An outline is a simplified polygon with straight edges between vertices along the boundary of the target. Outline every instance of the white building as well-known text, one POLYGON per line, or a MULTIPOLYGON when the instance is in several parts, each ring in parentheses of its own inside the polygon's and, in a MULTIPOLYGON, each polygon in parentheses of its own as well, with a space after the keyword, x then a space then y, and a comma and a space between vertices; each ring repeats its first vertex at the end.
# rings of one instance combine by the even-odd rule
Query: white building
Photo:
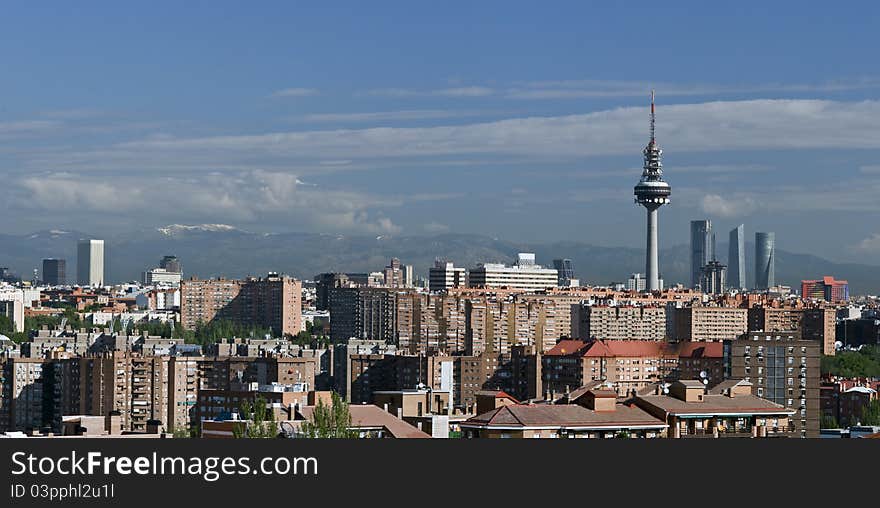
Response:
POLYGON ((142 280, 145 285, 156 285, 179 286, 182 278, 182 272, 171 272, 164 268, 154 268, 143 272, 142 280))
MULTIPOLYGON (((627 280, 625 287, 626 290, 643 291, 647 290, 647 279, 640 273, 633 273, 627 280)), ((662 290, 664 287, 664 283, 661 277, 658 281, 658 287, 662 290)))
POLYGON ((105 281, 104 264, 104 240, 88 239, 78 241, 77 260, 77 283, 82 286, 98 287, 103 286, 105 281))
POLYGON ((433 267, 429 269, 429 291, 443 291, 452 288, 461 287, 465 287, 467 283, 467 271, 463 268, 456 268, 452 262, 439 260, 435 260, 433 267))
POLYGON ((519 253, 517 263, 511 266, 499 263, 485 263, 479 265, 468 273, 468 287, 484 287, 491 288, 506 287, 514 289, 533 290, 538 290, 556 287, 558 280, 558 271, 535 264, 535 255, 531 253, 519 253))
POLYGON ((7 285, 0 286, 0 315, 4 315, 10 318, 13 323, 16 332, 24 332, 24 309, 32 307, 33 302, 39 302, 40 298, 40 290, 31 288, 19 288, 7 285))

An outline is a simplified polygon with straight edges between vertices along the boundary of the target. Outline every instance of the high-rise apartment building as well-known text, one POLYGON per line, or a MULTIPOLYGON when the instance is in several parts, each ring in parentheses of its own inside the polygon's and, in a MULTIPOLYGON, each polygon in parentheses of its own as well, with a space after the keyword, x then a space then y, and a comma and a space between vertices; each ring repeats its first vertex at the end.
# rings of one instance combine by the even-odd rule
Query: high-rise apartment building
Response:
POLYGON ((732 289, 746 289, 745 254, 744 225, 741 224, 730 231, 729 238, 728 265, 728 287, 732 289))
POLYGON ((93 286, 91 287, 103 286, 105 282, 105 261, 104 240, 88 239, 78 241, 77 260, 77 284, 84 286, 93 286))
POLYGON ((819 394, 821 345, 816 341, 804 340, 797 333, 783 332, 750 332, 746 337, 724 341, 724 366, 726 379, 742 379, 752 384, 753 393, 796 412, 790 419, 794 425, 794 431, 802 437, 819 438, 820 403, 819 394))
POLYGON ((397 290, 386 288, 359 287, 351 288, 340 287, 330 289, 329 294, 330 328, 331 342, 336 343, 343 343, 352 338, 358 339, 381 340, 391 344, 397 344, 397 290))
POLYGON ((397 288, 412 287, 413 283, 413 267, 410 265, 403 265, 398 258, 392 258, 388 266, 384 267, 383 274, 384 287, 397 288))
POLYGON ((214 320, 227 320, 241 324, 270 328, 278 335, 295 335, 300 332, 301 320, 301 281, 271 272, 264 278, 250 278, 242 280, 212 279, 203 280, 192 278, 181 282, 180 296, 181 302, 181 325, 187 329, 194 329, 199 322, 206 324, 214 320))
POLYGON ((42 280, 44 284, 51 286, 60 286, 66 284, 66 259, 61 259, 50 258, 42 260, 42 280))
POLYGON ((316 292, 315 306, 317 310, 322 311, 329 309, 329 293, 331 289, 341 287, 352 287, 367 286, 369 282, 369 276, 365 273, 344 273, 329 272, 319 274, 314 277, 316 292))
POLYGON ((693 220, 690 224, 690 247, 691 287, 696 287, 700 285, 700 281, 703 269, 709 262, 715 260, 715 238, 710 219, 703 220, 693 220))
POLYGON ((761 290, 766 290, 776 285, 775 276, 775 233, 771 232, 756 232, 755 237, 755 288, 761 290))
POLYGON ((545 268, 535 263, 535 255, 531 253, 519 253, 517 263, 511 266, 499 263, 484 263, 470 270, 468 274, 468 287, 500 288, 504 287, 513 289, 534 290, 546 289, 557 286, 558 278, 557 270, 545 268))
POLYGON ((666 307, 628 306, 599 306, 580 303, 571 306, 571 337, 582 340, 598 339, 609 340, 664 340, 666 336, 666 307))
POLYGON ((672 340, 707 341, 719 341, 737 338, 748 330, 748 309, 742 308, 707 306, 696 306, 675 308, 670 305, 667 309, 667 332, 672 340))

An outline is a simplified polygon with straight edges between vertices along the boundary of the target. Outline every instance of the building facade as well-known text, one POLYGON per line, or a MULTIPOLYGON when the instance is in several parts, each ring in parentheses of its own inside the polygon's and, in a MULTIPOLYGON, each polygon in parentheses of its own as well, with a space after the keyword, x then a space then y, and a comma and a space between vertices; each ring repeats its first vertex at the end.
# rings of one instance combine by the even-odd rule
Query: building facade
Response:
POLYGON ((776 285, 775 276, 775 233, 771 232, 756 232, 755 237, 755 288, 761 290, 766 290, 776 285))
POLYGON ((90 239, 78 241, 77 256, 77 281, 78 285, 96 287, 103 286, 105 282, 105 247, 104 240, 90 239))
POLYGON ((61 286, 67 284, 66 269, 66 259, 61 259, 49 258, 42 261, 42 280, 44 284, 51 286, 61 286))
POLYGON ((751 332, 740 339, 724 341, 724 366, 726 379, 741 379, 752 384, 754 394, 794 411, 791 420, 795 433, 801 437, 818 438, 821 409, 819 397, 821 346, 816 341, 804 340, 796 333, 782 332, 751 332))
POLYGON ((700 284, 703 268, 711 261, 715 260, 715 238, 710 219, 703 220, 693 220, 690 224, 690 256, 691 278, 691 287, 697 288, 700 284))
POLYGON ((744 225, 741 224, 730 231, 729 237, 728 258, 728 288, 742 290, 747 288, 746 279, 744 225))

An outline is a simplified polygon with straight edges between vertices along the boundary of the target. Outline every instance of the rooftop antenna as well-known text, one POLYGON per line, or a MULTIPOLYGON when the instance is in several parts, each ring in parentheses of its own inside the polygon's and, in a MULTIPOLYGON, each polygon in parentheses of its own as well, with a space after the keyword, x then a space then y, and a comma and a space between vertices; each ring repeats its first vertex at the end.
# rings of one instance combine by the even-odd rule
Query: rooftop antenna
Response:
POLYGON ((655 141, 655 97, 654 88, 651 91, 651 102, 650 125, 650 139, 652 143, 655 141))

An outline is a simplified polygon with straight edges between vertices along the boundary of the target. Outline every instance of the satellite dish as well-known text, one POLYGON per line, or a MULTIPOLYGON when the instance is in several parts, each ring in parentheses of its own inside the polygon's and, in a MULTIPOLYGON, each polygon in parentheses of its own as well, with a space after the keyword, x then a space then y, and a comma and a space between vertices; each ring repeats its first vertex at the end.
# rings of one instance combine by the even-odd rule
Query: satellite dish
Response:
POLYGON ((706 385, 708 384, 708 379, 703 379, 703 384, 706 385))
POLYGON ((700 378, 705 379, 707 378, 707 372, 704 370, 699 373, 700 378))

